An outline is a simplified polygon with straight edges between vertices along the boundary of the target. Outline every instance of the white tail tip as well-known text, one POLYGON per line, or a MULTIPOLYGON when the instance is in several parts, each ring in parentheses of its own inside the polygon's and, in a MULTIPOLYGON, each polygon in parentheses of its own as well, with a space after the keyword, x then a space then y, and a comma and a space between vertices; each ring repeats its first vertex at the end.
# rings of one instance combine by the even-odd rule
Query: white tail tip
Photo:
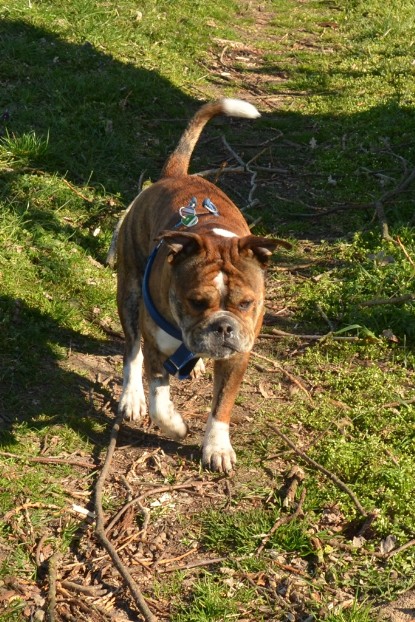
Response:
POLYGON ((249 118, 257 118, 261 116, 259 112, 256 107, 249 103, 245 101, 238 99, 228 98, 224 98, 222 101, 223 113, 228 116, 244 117, 249 118))

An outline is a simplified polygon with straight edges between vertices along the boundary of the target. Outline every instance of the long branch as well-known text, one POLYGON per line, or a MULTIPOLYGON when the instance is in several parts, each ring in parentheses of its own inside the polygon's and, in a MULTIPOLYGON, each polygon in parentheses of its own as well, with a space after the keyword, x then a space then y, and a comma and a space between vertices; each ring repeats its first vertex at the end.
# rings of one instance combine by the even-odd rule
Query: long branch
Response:
POLYGON ((122 416, 118 415, 114 423, 106 456, 105 461, 95 487, 95 507, 96 519, 95 534, 111 558, 120 575, 121 575, 130 591, 139 610, 146 622, 157 622, 157 618, 153 615, 144 599, 143 594, 127 569, 122 562, 116 550, 106 535, 104 525, 104 515, 102 505, 102 501, 103 487, 110 468, 116 446, 118 435, 122 421, 122 416))
POLYGON ((313 467, 321 472, 325 475, 350 497, 360 514, 365 517, 369 514, 361 504, 356 496, 350 488, 334 474, 308 456, 306 453, 301 450, 283 433, 275 426, 271 424, 267 424, 269 428, 273 430, 276 434, 282 438, 287 445, 292 449, 305 461, 313 467))

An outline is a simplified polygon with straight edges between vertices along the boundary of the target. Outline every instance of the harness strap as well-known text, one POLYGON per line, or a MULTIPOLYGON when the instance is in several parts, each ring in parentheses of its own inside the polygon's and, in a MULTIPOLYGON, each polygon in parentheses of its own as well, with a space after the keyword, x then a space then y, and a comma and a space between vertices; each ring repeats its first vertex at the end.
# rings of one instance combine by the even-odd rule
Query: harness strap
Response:
POLYGON ((148 312, 155 323, 168 334, 182 343, 176 351, 164 363, 164 367, 170 375, 177 375, 179 379, 188 379, 191 372, 199 359, 184 345, 183 341, 182 332, 163 317, 156 308, 150 294, 149 285, 149 280, 152 267, 156 256, 162 242, 159 242, 152 252, 148 259, 143 277, 142 290, 143 299, 148 312))

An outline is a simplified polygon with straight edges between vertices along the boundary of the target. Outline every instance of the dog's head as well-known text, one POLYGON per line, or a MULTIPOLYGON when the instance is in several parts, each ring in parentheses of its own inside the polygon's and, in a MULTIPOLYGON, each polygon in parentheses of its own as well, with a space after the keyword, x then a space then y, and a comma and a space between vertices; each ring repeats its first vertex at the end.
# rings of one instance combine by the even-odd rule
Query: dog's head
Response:
POLYGON ((243 237, 204 236, 189 232, 163 231, 160 236, 169 249, 168 259, 172 271, 169 295, 170 311, 181 329, 186 347, 197 355, 217 359, 229 358, 236 353, 249 352, 252 348, 264 311, 264 271, 273 250, 280 245, 290 249, 290 244, 281 240, 271 239, 250 235, 243 237))

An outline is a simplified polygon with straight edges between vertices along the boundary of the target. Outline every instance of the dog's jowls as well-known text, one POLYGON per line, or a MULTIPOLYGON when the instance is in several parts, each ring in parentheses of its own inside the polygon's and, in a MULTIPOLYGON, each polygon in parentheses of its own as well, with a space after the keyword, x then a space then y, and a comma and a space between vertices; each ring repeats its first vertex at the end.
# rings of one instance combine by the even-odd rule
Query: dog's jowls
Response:
POLYGON ((232 99, 223 99, 202 106, 189 123, 175 150, 166 162, 159 180, 138 195, 130 207, 119 231, 117 248, 118 282, 117 300, 119 313, 125 336, 124 371, 123 390, 119 407, 125 418, 139 420, 147 411, 142 379, 143 359, 149 387, 149 413, 153 422, 169 437, 183 439, 189 429, 170 399, 169 375, 163 364, 182 345, 197 357, 214 359, 213 401, 203 443, 203 463, 212 470, 230 472, 236 460, 229 436, 229 425, 232 408, 248 363, 249 355, 261 326, 264 309, 264 270, 270 255, 277 245, 289 246, 286 242, 252 235, 239 210, 219 188, 201 177, 188 175, 188 166, 193 149, 205 124, 213 117, 220 114, 252 118, 260 115, 250 103, 232 99), (154 307, 166 322, 176 328, 181 337, 173 336, 153 318, 142 298, 143 278, 148 258, 159 243, 148 279, 149 294, 154 307), (180 209, 187 206, 197 217, 182 220, 180 209))

